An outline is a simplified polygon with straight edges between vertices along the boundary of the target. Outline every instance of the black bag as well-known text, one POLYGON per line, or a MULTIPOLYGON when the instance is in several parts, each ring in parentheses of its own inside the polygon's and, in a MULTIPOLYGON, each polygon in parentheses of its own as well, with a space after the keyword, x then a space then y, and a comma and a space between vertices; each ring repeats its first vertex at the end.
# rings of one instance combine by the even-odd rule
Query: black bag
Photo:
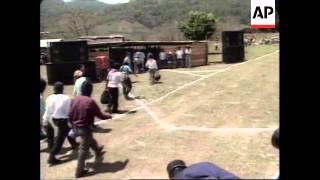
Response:
POLYGON ((155 81, 159 81, 161 79, 161 75, 160 75, 159 71, 156 71, 155 76, 154 77, 155 81))
POLYGON ((104 90, 104 91, 101 96, 100 99, 101 104, 109 104, 110 101, 111 103, 111 96, 108 90, 104 90))

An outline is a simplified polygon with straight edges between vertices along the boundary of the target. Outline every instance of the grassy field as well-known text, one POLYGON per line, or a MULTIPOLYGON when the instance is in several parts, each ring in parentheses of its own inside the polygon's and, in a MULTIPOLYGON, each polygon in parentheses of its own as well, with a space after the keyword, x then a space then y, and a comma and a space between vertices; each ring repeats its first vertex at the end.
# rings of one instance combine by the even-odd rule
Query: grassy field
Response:
MULTIPOLYGON (((148 74, 142 74, 137 77, 131 76, 134 83, 132 94, 141 97, 137 100, 127 102, 121 94, 120 101, 120 109, 127 110, 139 108, 135 113, 121 115, 115 114, 114 119, 100 124, 104 131, 94 134, 100 144, 104 144, 106 152, 103 163, 96 166, 92 164, 93 158, 88 159, 89 166, 95 170, 86 179, 102 179, 167 178, 166 169, 167 163, 174 159, 182 159, 188 164, 204 161, 213 162, 243 178, 271 178, 278 172, 279 164, 279 152, 271 146, 270 140, 273 130, 279 126, 279 52, 274 52, 280 48, 275 45, 265 45, 263 46, 251 46, 246 49, 246 62, 239 64, 225 64, 218 60, 205 66, 187 69, 161 70, 162 82, 153 86, 148 85, 148 74), (261 58, 256 58, 269 54, 261 58)), ((49 155, 45 152, 41 152, 41 179, 66 179, 73 178, 76 164, 76 157, 65 157, 61 154, 57 157, 66 159, 65 163, 51 167, 47 167, 46 160, 49 155)), ((104 88, 104 83, 96 83, 93 96, 99 103, 99 98, 104 88)), ((65 86, 66 93, 71 95, 73 86, 65 86)), ((45 97, 53 92, 50 85, 46 90, 45 97)), ((41 151, 46 150, 46 144, 41 144, 41 151)), ((42 76, 45 77, 45 68, 41 67, 42 76)), ((65 147, 69 146, 66 142, 65 147)), ((99 106, 104 109, 103 105, 99 106)))

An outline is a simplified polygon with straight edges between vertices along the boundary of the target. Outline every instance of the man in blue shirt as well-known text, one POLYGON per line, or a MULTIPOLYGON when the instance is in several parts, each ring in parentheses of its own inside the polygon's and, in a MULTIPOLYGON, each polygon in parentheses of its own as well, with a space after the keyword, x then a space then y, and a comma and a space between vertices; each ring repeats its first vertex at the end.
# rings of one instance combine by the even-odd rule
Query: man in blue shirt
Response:
POLYGON ((122 86, 123 92, 125 99, 130 100, 129 96, 128 95, 132 88, 132 83, 130 78, 129 75, 130 73, 131 75, 132 71, 128 63, 126 61, 120 68, 119 70, 122 74, 123 75, 122 86))

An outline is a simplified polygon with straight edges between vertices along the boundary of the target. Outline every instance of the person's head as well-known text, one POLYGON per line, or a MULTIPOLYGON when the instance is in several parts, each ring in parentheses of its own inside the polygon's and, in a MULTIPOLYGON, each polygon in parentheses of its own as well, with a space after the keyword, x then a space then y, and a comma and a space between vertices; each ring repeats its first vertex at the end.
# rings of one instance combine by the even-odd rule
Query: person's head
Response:
POLYGON ((83 71, 85 70, 85 66, 83 64, 79 64, 77 67, 78 70, 83 71))
POLYGON ((179 47, 176 49, 181 50, 181 47, 179 47))
POLYGON ((126 56, 129 57, 130 56, 130 52, 126 52, 126 56))
POLYGON ((92 93, 93 89, 93 85, 92 85, 91 81, 87 80, 85 81, 84 81, 81 87, 81 92, 83 96, 87 96, 90 97, 92 93))
POLYGON ((148 53, 147 58, 150 59, 152 58, 153 60, 154 57, 152 53, 148 53))
POLYGON ((121 64, 117 62, 114 62, 110 64, 111 69, 119 69, 121 65, 121 64))
POLYGON ((271 141, 272 145, 276 148, 279 149, 279 128, 275 130, 272 136, 271 141))
POLYGON ((43 93, 45 89, 47 84, 45 80, 41 78, 40 81, 40 93, 43 93))
POLYGON ((88 70, 84 65, 81 70, 81 73, 82 71, 81 77, 88 77, 89 76, 88 71, 88 70))
POLYGON ((184 161, 180 160, 174 160, 170 162, 167 166, 167 172, 170 179, 173 179, 175 176, 186 168, 187 168, 187 167, 184 161))
POLYGON ((54 94, 63 94, 64 86, 62 82, 59 81, 54 83, 53 90, 54 94))

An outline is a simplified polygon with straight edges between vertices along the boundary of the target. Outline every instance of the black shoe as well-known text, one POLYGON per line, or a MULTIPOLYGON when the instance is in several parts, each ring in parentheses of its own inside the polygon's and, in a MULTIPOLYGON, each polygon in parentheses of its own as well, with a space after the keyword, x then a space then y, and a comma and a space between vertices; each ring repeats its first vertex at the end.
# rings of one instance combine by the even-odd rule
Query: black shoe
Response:
POLYGON ((102 150, 104 149, 104 145, 103 145, 99 147, 97 153, 96 153, 94 162, 97 163, 104 161, 103 160, 103 154, 106 153, 102 150))
POLYGON ((104 150, 104 145, 100 145, 102 146, 98 147, 97 156, 101 156, 102 154, 103 148, 104 150))
POLYGON ((78 178, 82 177, 88 174, 89 171, 86 169, 84 170, 80 171, 82 172, 76 173, 75 177, 78 178))
POLYGON ((53 166, 61 163, 63 161, 56 159, 51 159, 53 160, 48 160, 48 162, 49 166, 53 166))

